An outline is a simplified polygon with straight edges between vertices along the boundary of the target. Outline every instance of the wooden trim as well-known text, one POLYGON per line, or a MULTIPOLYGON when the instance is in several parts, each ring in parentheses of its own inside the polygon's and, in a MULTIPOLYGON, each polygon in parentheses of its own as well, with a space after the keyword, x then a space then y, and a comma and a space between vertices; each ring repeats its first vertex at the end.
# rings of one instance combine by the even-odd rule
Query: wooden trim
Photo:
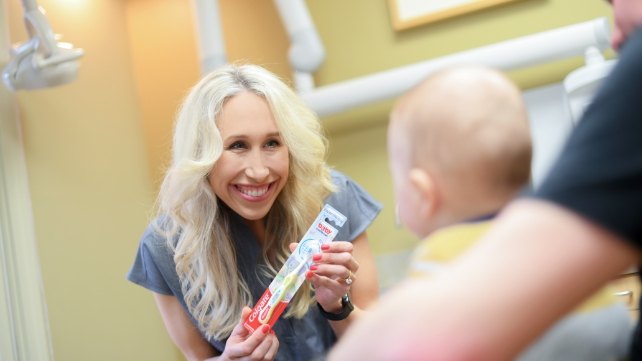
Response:
MULTIPOLYGON (((449 6, 445 5, 443 9, 435 11, 429 11, 417 9, 416 14, 405 19, 401 18, 400 9, 400 4, 407 0, 388 0, 392 25, 394 29, 398 31, 430 23, 439 21, 471 12, 507 3, 515 2, 520 0, 471 0, 465 3, 457 4, 449 6)), ((445 4, 450 1, 444 1, 445 4)))

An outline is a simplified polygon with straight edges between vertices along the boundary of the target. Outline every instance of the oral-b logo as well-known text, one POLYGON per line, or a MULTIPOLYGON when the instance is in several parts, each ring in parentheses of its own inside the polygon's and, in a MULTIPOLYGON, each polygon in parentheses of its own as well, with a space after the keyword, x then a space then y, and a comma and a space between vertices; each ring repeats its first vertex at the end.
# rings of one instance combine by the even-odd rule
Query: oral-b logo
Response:
POLYGON ((325 223, 321 222, 317 224, 317 229, 327 236, 328 234, 329 236, 332 232, 332 229, 324 224, 325 223))
POLYGON ((268 290, 259 301, 256 306, 255 306, 253 311, 250 315, 248 319, 249 322, 253 322, 261 311, 265 306, 271 296, 271 292, 268 290))

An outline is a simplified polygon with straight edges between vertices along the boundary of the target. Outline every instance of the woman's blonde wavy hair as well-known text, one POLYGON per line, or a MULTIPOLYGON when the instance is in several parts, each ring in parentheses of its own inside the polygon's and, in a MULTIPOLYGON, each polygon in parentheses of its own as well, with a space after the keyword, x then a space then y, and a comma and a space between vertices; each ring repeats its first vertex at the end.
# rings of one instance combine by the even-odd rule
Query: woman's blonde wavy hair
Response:
MULTIPOLYGON (((226 65, 208 74, 190 90, 178 112, 174 131, 172 161, 161 186, 157 202, 157 215, 164 220, 157 228, 165 236, 174 252, 174 259, 187 306, 198 325, 208 338, 223 339, 228 337, 240 318, 242 307, 253 303, 249 286, 239 271, 234 244, 230 234, 230 217, 218 202, 206 178, 223 151, 222 139, 216 123, 226 101, 242 92, 249 91, 263 97, 269 105, 289 154, 290 168, 288 180, 266 217, 266 238, 263 249, 264 271, 271 277, 275 276, 289 254, 288 243, 299 241, 322 207, 324 199, 335 189, 326 162, 327 141, 323 134, 319 119, 302 101, 295 92, 276 76, 263 68, 255 65, 226 65)), ((309 284, 305 282, 290 304, 286 317, 302 317, 314 300, 309 284)))

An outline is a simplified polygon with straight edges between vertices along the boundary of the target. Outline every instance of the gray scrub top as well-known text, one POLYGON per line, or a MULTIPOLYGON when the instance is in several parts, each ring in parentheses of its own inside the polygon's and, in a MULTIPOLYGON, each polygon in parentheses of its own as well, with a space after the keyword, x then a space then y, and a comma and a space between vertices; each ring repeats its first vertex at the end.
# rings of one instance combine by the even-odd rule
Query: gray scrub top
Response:
MULTIPOLYGON (((150 224, 142 236, 135 261, 127 276, 128 280, 160 294, 175 296, 191 319, 196 324, 189 312, 185 302, 176 270, 172 251, 167 245, 165 238, 154 231, 154 227, 150 224)), ((302 319, 281 317, 273 327, 280 344, 276 360, 293 360, 308 361, 321 358, 336 341, 336 337, 329 323, 319 312, 317 307, 311 307, 302 319)), ((364 232, 381 210, 382 206, 360 186, 344 174, 333 170, 332 179, 338 190, 326 199, 326 203, 332 206, 347 217, 346 223, 340 229, 334 241, 351 241, 364 232)), ((250 288, 255 303, 272 280, 255 271, 261 260, 261 246, 238 214, 232 213, 232 232, 241 273, 250 288)), ((210 344, 220 352, 224 349, 226 340, 209 339, 210 344)))

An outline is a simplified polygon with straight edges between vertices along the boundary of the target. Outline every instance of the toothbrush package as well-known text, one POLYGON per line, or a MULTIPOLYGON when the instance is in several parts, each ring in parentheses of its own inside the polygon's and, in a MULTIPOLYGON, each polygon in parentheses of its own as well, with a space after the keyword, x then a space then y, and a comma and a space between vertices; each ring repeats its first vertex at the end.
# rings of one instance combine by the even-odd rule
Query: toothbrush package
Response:
POLYGON ((338 228, 342 227, 347 218, 331 206, 326 204, 310 227, 304 235, 296 248, 286 261, 273 280, 253 308, 251 312, 244 322, 245 328, 252 332, 265 324, 273 326, 301 285, 305 280, 305 276, 311 265, 313 255, 321 252, 321 245, 331 242, 338 232, 338 228))

